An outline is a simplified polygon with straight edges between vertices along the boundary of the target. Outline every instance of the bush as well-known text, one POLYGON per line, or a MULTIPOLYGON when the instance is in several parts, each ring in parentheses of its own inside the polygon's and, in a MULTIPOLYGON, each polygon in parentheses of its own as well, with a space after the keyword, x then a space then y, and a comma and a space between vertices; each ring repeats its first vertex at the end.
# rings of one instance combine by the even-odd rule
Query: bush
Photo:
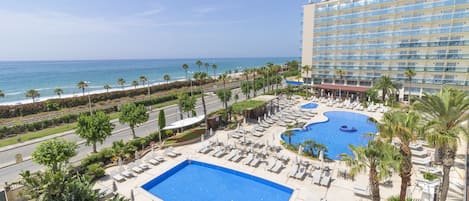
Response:
POLYGON ((423 173, 423 178, 427 180, 432 181, 436 179, 438 179, 438 175, 430 173, 423 173))
POLYGON ((90 165, 87 166, 86 172, 85 174, 90 176, 93 179, 91 180, 97 179, 104 176, 105 175, 105 171, 103 167, 103 163, 101 162, 97 163, 94 163, 90 165))

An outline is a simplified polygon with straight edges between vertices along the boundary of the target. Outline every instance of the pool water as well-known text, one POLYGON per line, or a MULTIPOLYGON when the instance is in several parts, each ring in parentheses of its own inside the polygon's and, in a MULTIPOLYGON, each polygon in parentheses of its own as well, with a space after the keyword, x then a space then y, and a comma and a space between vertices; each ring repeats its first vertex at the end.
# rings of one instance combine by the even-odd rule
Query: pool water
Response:
MULTIPOLYGON (((366 145, 371 138, 368 136, 364 136, 364 134, 371 133, 376 133, 377 129, 376 125, 368 120, 368 116, 352 112, 330 111, 323 114, 327 117, 329 121, 310 124, 305 127, 305 129, 299 130, 295 130, 294 134, 291 138, 291 143, 295 145, 303 142, 306 140, 311 139, 317 142, 325 145, 328 149, 327 157, 334 160, 340 160, 339 154, 344 153, 351 155, 352 153, 349 149, 349 143, 358 146, 366 145), (348 127, 353 127, 357 130, 353 132, 340 131, 340 127, 345 125, 348 127)), ((281 136, 284 141, 288 142, 288 137, 281 136)))
POLYGON ((196 161, 186 160, 158 177, 150 181, 142 186, 143 189, 165 201, 216 201, 220 200, 233 201, 288 201, 293 191, 292 189, 257 177, 233 170, 218 166, 196 161))
POLYGON ((308 104, 301 105, 300 108, 305 109, 314 109, 318 107, 318 104, 316 103, 306 103, 308 104))

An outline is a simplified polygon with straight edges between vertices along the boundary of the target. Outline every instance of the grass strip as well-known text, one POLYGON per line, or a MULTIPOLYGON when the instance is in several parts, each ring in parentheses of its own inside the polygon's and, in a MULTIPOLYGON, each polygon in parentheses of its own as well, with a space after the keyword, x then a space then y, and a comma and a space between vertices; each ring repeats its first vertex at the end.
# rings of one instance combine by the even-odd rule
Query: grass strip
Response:
POLYGON ((55 134, 72 130, 76 128, 77 127, 77 123, 72 123, 70 124, 66 124, 59 126, 51 128, 48 128, 40 131, 25 133, 27 134, 22 134, 17 136, 5 139, 0 140, 0 147, 2 147, 10 145, 35 139, 55 134))

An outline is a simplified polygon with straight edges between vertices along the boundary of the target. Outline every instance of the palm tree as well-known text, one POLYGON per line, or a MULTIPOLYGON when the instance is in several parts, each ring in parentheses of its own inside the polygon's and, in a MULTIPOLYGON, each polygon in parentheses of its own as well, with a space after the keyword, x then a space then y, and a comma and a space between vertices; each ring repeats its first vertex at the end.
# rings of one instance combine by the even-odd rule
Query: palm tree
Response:
POLYGON ((188 68, 189 68, 188 64, 183 64, 182 67, 184 69, 185 73, 186 80, 188 80, 188 68))
POLYGON ((230 78, 230 76, 228 76, 225 72, 224 74, 222 74, 218 77, 220 78, 218 79, 223 81, 223 94, 224 92, 223 102, 225 110, 226 112, 227 106, 227 102, 225 93, 226 91, 226 80, 227 82, 230 78))
POLYGON ((4 92, 1 90, 0 91, 0 98, 4 98, 5 96, 4 92))
POLYGON ((390 141, 394 138, 399 139, 400 143, 399 151, 401 155, 401 159, 400 164, 399 171, 401 179, 400 200, 405 201, 406 197, 407 188, 410 183, 412 172, 412 154, 411 150, 409 146, 411 142, 415 141, 417 137, 419 129, 418 126, 420 119, 419 115, 412 111, 407 113, 400 111, 391 111, 384 114, 382 118, 382 123, 378 125, 379 132, 381 137, 390 141))
POLYGON ((209 127, 208 129, 209 124, 208 126, 207 112, 205 100, 204 95, 205 97, 204 91, 202 85, 203 83, 207 78, 207 74, 203 72, 199 72, 199 73, 194 74, 196 80, 200 83, 202 83, 202 84, 199 85, 202 97, 201 96, 202 101, 204 116, 204 120, 206 128, 206 132, 207 134, 209 127))
POLYGON ((118 78, 117 82, 118 84, 119 85, 120 85, 122 89, 124 89, 124 85, 126 81, 125 82, 124 78, 118 78))
POLYGON ((163 79, 167 82, 165 83, 169 84, 170 78, 171 77, 167 74, 166 73, 163 77, 163 79))
POLYGON ((139 77, 139 80, 141 83, 143 87, 148 80, 146 76, 142 75, 139 77))
POLYGON ((341 160, 345 162, 347 166, 351 166, 350 174, 353 176, 360 172, 364 172, 369 169, 368 177, 373 201, 380 201, 380 197, 379 182, 383 179, 390 176, 392 169, 398 169, 398 163, 399 155, 395 147, 387 143, 384 143, 380 141, 369 141, 367 146, 359 146, 349 145, 350 150, 353 152, 353 157, 346 154, 341 154, 341 160))
POLYGON ((88 86, 88 83, 85 81, 81 81, 77 83, 77 87, 82 90, 82 93, 84 96, 85 90, 88 86))
POLYGON ((463 123, 469 120, 469 95, 461 90, 450 88, 444 88, 442 93, 431 95, 425 93, 423 97, 418 99, 413 106, 416 111, 420 112, 426 125, 425 133, 425 137, 430 144, 435 146, 437 149, 436 154, 440 149, 443 154, 443 178, 441 188, 440 199, 438 200, 444 201, 446 200, 449 187, 449 174, 451 169, 455 163, 456 152, 458 145, 458 140, 461 136, 461 134, 468 134, 467 125, 463 125, 463 123))
POLYGON ((278 65, 274 65, 273 67, 272 65, 272 70, 273 74, 277 75, 275 76, 275 80, 276 90, 278 90, 279 83, 278 81, 279 73, 281 69, 282 68, 278 65))
POLYGON ((63 93, 63 89, 59 88, 55 88, 54 91, 54 93, 58 95, 59 97, 60 99, 61 97, 61 96, 63 93))
POLYGON ((139 84, 138 81, 134 80, 131 82, 132 87, 133 85, 135 90, 138 85, 139 84))
POLYGON ((198 72, 202 71, 200 69, 200 68, 202 65, 203 63, 201 62, 203 61, 197 60, 195 64, 198 66, 198 72))
POLYGON ((404 73, 407 78, 409 85, 409 89, 408 96, 409 104, 411 104, 411 97, 412 83, 412 79, 415 75, 416 77, 416 73, 413 69, 409 68, 404 72, 404 73))
MULTIPOLYGON (((311 69, 312 68, 308 65, 306 65, 302 67, 302 72, 303 70, 306 74, 306 77, 309 78, 310 78, 309 73, 309 72, 311 69)), ((308 93, 309 89, 306 89, 306 97, 308 97, 308 93)))
POLYGON ((29 90, 25 93, 25 96, 28 98, 32 98, 34 104, 36 98, 40 97, 40 93, 37 90, 31 89, 29 90))
POLYGON ((293 131, 294 130, 288 130, 284 132, 283 135, 283 136, 288 137, 288 144, 291 145, 291 137, 293 137, 295 135, 293 131))
MULTIPOLYGON (((338 76, 340 80, 342 80, 344 83, 342 84, 345 84, 344 76, 345 76, 346 72, 345 71, 341 69, 337 69, 335 72, 336 76, 338 76)), ((339 96, 343 95, 341 93, 341 87, 339 87, 339 96)))
POLYGON ((209 69, 210 64, 206 62, 204 65, 206 69, 206 73, 208 76, 209 72, 208 73, 209 69))
POLYGON ((253 97, 256 97, 256 90, 257 90, 255 85, 256 83, 256 75, 258 71, 258 69, 254 68, 250 70, 251 72, 251 74, 253 78, 252 85, 253 85, 252 89, 253 87, 253 97))
POLYGON ((216 64, 212 64, 213 74, 214 74, 214 78, 216 78, 216 73, 217 65, 216 64))
POLYGON ((386 99, 386 95, 389 94, 394 94, 394 93, 397 89, 397 83, 393 82, 389 76, 383 75, 378 80, 373 86, 374 88, 382 91, 382 101, 384 102, 386 99))
POLYGON ((317 142, 313 140, 309 139, 307 140, 306 140, 302 143, 305 148, 306 149, 308 150, 310 154, 314 157, 315 156, 315 152, 314 150, 316 146, 317 142))
POLYGON ((106 84, 105 83, 104 88, 108 94, 109 90, 109 89, 113 88, 108 84, 106 84))
POLYGON ((247 92, 247 97, 249 100, 250 96, 250 92, 249 81, 250 69, 244 69, 243 71, 243 75, 244 75, 246 79, 246 82, 247 86, 246 84, 247 90, 246 88, 247 92))

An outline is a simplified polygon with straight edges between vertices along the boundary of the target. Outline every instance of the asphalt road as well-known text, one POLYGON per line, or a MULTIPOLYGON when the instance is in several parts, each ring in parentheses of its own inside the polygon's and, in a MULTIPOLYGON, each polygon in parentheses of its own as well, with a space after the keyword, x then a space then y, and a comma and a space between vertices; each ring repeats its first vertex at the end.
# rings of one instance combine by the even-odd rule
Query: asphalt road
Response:
MULTIPOLYGON (((29 159, 31 154, 40 143, 35 143, 0 153, 0 164, 10 163, 15 161, 15 155, 21 153, 26 160, 24 162, 6 167, 0 169, 0 187, 3 187, 5 182, 11 182, 19 180, 19 173, 26 170, 35 171, 42 169, 43 167, 33 162, 29 159)), ((103 144, 98 144, 97 147, 99 149, 112 146, 112 142, 120 140, 128 141, 132 138, 131 129, 127 126, 114 121, 115 127, 113 135, 106 139, 103 144)), ((91 153, 92 149, 91 146, 87 146, 81 142, 84 141, 75 134, 72 131, 71 134, 65 135, 61 138, 71 141, 78 142, 79 146, 77 150, 78 155, 72 158, 71 162, 75 162, 79 161, 91 153)), ((149 121, 135 129, 136 135, 142 137, 156 131, 157 125, 157 117, 160 110, 155 110, 150 113, 149 121)), ((216 95, 210 95, 206 97, 207 112, 209 113, 216 110, 222 108, 222 104, 216 95)), ((167 125, 180 119, 179 118, 178 109, 176 105, 171 105, 173 106, 166 107, 165 110, 167 125)), ((202 109, 201 99, 199 99, 196 108, 197 114, 203 114, 203 107, 202 109)), ((239 100, 243 100, 244 96, 238 89, 234 89, 235 93, 239 93, 239 100)))

